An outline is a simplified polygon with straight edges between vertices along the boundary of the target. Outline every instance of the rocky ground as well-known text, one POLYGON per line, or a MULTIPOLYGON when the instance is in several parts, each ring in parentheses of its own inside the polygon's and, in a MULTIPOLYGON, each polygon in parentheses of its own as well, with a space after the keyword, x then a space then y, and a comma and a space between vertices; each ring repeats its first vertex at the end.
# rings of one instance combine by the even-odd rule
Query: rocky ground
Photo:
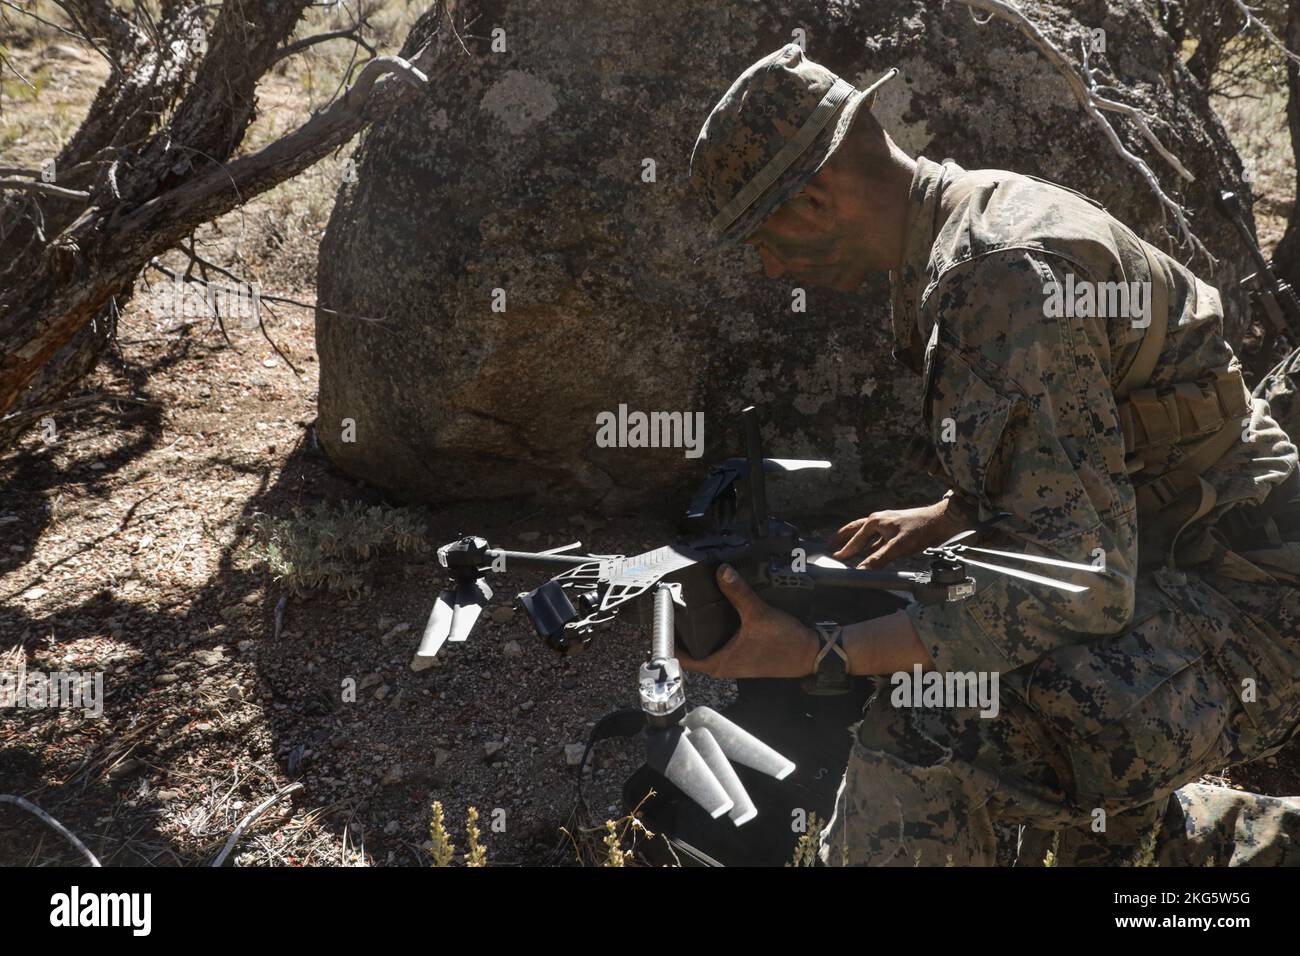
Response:
MULTIPOLYGON (((123 316, 116 345, 86 387, 85 401, 56 413, 52 429, 35 429, 0 461, 0 670, 103 672, 103 715, 68 709, 23 708, 0 713, 0 792, 23 795, 63 822, 107 865, 190 865, 211 862, 249 811, 293 783, 302 785, 257 819, 228 858, 238 865, 427 865, 432 800, 442 801, 452 837, 463 851, 466 808, 475 806, 493 865, 592 861, 601 851, 577 831, 620 815, 620 784, 639 761, 634 747, 605 743, 585 786, 587 808, 575 816, 576 775, 572 750, 602 713, 632 703, 645 637, 627 624, 608 629, 584 655, 561 660, 546 649, 508 599, 538 581, 503 577, 492 610, 469 643, 447 647, 439 666, 416 674, 408 665, 440 581, 431 553, 380 553, 360 566, 362 589, 352 594, 316 589, 296 596, 275 581, 259 553, 252 519, 321 500, 385 504, 377 492, 333 470, 314 439, 316 370, 311 311, 285 306, 265 318, 281 357, 255 325, 177 311, 162 288, 141 286, 123 316)), ((311 303, 316 248, 346 151, 200 235, 205 253, 262 280, 264 288, 311 303)), ((541 549, 579 540, 597 550, 631 553, 664 541, 672 530, 655 515, 630 515, 617 521, 508 503, 420 510, 430 546, 472 531, 508 548, 541 549)), ((7 83, 0 142, 16 162, 39 159, 83 110, 104 68, 96 59, 45 44, 8 50, 20 70, 41 81, 41 100, 25 100, 7 83)), ((49 829, 12 807, 0 807, 0 866, 74 863, 78 855, 49 829)), ((270 81, 257 136, 275 135, 333 87, 294 65, 270 81)), ((1218 779, 1274 793, 1300 793, 1300 755, 1294 748, 1275 759, 1218 779)), ((691 677, 692 700, 719 705, 732 694, 732 683, 691 677)))
MULTIPOLYGON (((603 633, 586 654, 562 660, 546 648, 508 598, 539 583, 515 576, 499 577, 498 599, 470 642, 447 647, 437 667, 415 674, 408 666, 440 580, 430 552, 379 556, 364 565, 362 593, 350 596, 320 590, 295 598, 276 586, 249 547, 252 514, 286 514, 294 505, 321 499, 381 503, 377 494, 338 475, 314 449, 310 317, 284 320, 271 334, 303 375, 291 373, 256 330, 233 330, 232 344, 192 331, 122 341, 120 356, 95 377, 103 395, 130 395, 156 404, 99 402, 61 420, 54 441, 34 436, 6 460, 0 503, 0 644, 30 672, 104 671, 104 715, 90 718, 76 710, 26 709, 6 714, 0 733, 0 778, 76 831, 106 863, 198 863, 210 858, 245 812, 292 780, 304 787, 265 816, 243 850, 245 860, 282 863, 425 862, 431 800, 442 800, 454 836, 469 805, 477 806, 494 863, 572 859, 559 829, 572 811, 577 780, 570 745, 584 741, 594 719, 632 701, 644 637, 627 625, 603 633), (355 703, 344 698, 346 680, 355 681, 355 703)), ((543 549, 579 539, 596 547, 636 550, 659 543, 667 529, 648 517, 609 527, 599 518, 502 506, 425 512, 432 545, 473 530, 513 549, 543 549)), ((634 752, 613 743, 603 746, 587 788, 594 821, 619 815, 619 786, 636 764, 634 752)), ((0 862, 51 862, 69 852, 32 822, 0 812, 0 862)), ((694 678, 693 699, 719 703, 729 685, 694 678)))

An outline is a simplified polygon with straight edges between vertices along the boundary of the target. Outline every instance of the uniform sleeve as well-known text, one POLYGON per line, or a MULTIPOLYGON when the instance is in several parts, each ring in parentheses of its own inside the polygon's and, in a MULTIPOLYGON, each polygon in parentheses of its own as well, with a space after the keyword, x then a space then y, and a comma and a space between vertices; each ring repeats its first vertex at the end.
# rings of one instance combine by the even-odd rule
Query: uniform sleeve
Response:
POLYGON ((1088 586, 1090 590, 1075 594, 973 567, 977 593, 963 602, 912 607, 908 613, 939 670, 1009 671, 1030 663, 1056 647, 1120 632, 1132 617, 1137 549, 1135 502, 1124 464, 1124 445, 1110 383, 1110 354, 1106 323, 1124 320, 1059 316, 1048 295, 1052 282, 1064 283, 1069 263, 1019 249, 990 254, 950 270, 925 302, 923 319, 935 325, 928 353, 927 422, 937 454, 955 492, 978 505, 981 518, 1009 512, 988 547, 1096 564, 1104 556, 1104 573, 1075 572, 1000 559, 987 560, 1088 586))

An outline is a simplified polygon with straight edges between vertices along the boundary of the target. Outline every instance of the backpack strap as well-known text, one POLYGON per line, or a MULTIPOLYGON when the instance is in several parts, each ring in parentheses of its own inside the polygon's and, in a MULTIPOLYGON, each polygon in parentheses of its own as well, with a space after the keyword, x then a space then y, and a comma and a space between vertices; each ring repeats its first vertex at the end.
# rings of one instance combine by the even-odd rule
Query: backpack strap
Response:
POLYGON ((1149 266, 1151 287, 1149 324, 1145 331, 1133 361, 1115 389, 1116 398, 1125 399, 1132 390, 1146 385, 1154 371, 1166 338, 1169 319, 1169 281, 1163 265, 1152 247, 1143 240, 1137 239, 1149 266))

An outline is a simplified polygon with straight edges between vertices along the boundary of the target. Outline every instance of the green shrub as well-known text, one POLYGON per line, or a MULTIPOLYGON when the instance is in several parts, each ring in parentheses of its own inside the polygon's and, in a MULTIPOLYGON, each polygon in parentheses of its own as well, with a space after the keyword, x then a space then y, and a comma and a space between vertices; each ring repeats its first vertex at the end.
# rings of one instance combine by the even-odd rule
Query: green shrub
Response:
POLYGON ((364 505, 357 502, 344 502, 335 507, 319 500, 305 508, 295 507, 287 518, 258 513, 251 517, 255 540, 251 550, 255 557, 266 564, 276 582, 298 595, 317 587, 354 594, 361 590, 364 567, 372 556, 388 551, 407 553, 427 550, 425 527, 418 513, 411 509, 364 505))

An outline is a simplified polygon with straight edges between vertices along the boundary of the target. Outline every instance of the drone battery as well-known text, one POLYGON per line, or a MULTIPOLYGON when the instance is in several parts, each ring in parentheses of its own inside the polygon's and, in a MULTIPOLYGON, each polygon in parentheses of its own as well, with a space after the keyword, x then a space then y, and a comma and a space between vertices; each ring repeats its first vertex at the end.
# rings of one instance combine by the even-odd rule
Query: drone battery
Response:
POLYGON ((677 637, 692 657, 701 658, 711 655, 730 639, 739 628, 740 619, 733 606, 724 597, 719 600, 703 604, 694 604, 686 609, 678 608, 675 614, 677 637))

